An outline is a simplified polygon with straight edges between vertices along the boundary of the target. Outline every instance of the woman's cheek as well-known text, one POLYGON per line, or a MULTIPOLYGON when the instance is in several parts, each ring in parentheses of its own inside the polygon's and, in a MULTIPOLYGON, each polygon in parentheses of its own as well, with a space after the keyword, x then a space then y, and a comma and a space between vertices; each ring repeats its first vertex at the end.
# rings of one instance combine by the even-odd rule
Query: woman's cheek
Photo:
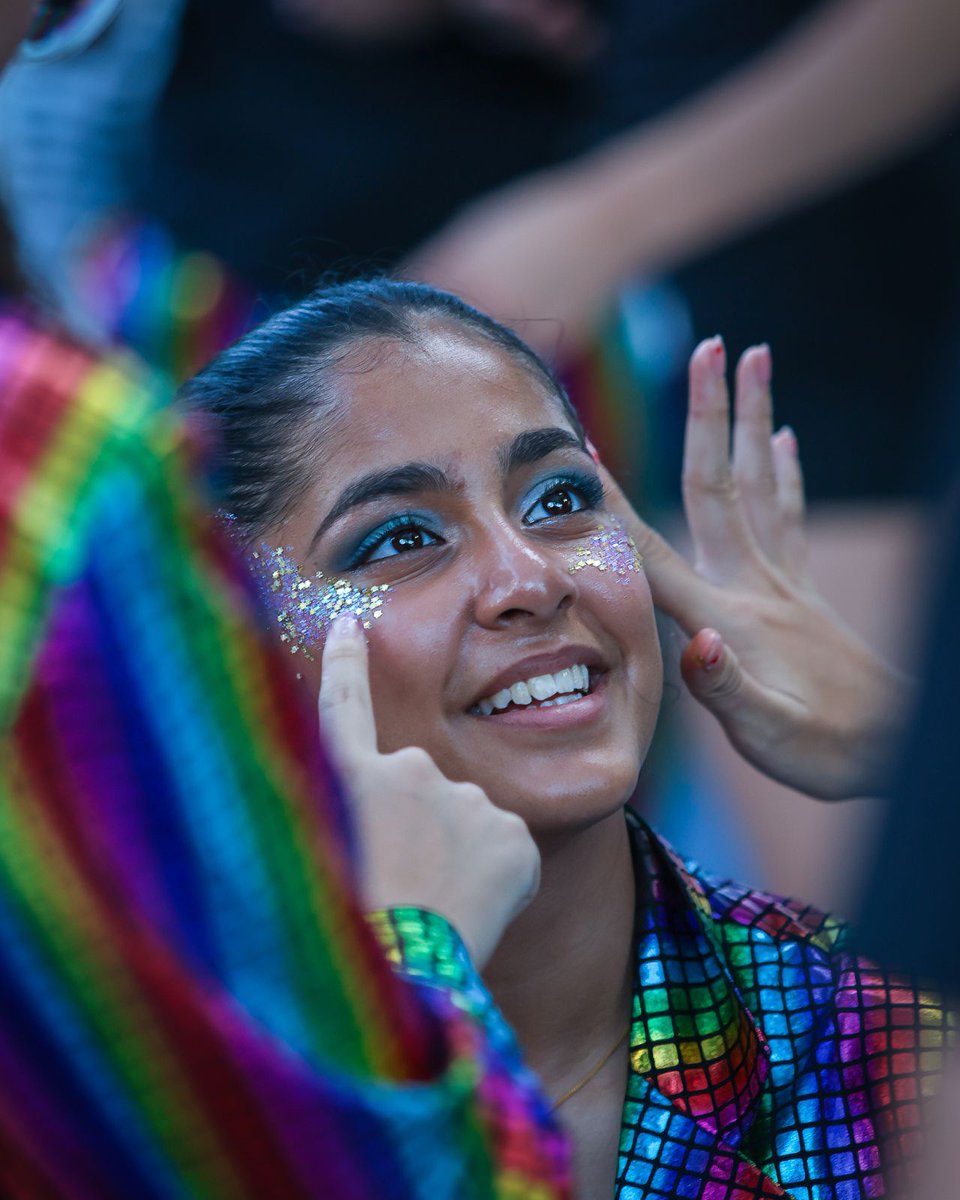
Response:
POLYGON ((598 625, 618 646, 632 693, 638 698, 639 706, 634 715, 641 744, 650 735, 658 713, 662 690, 662 658, 651 592, 637 547, 615 517, 577 549, 570 567, 578 579, 581 602, 594 613, 598 625))
POLYGON ((428 617, 419 590, 399 585, 384 608, 382 616, 368 633, 371 687, 381 752, 389 752, 412 744, 430 750, 432 728, 439 725, 441 701, 456 660, 457 646, 451 644, 453 636, 452 622, 440 603, 431 603, 428 617))
POLYGON ((352 616, 361 622, 365 630, 371 631, 382 618, 391 599, 392 587, 386 584, 363 585, 345 578, 327 576, 319 571, 311 572, 300 564, 293 549, 265 543, 248 553, 248 565, 260 591, 261 598, 282 642, 300 663, 312 663, 320 659, 326 636, 334 620, 341 616, 352 616))
POLYGON ((568 555, 568 569, 572 575, 577 576, 584 572, 601 574, 625 586, 629 586, 642 574, 643 559, 636 545, 617 516, 609 513, 601 517, 597 528, 575 546, 568 555))
POLYGON ((568 569, 577 579, 582 594, 592 594, 597 612, 602 615, 603 623, 627 646, 633 646, 649 637, 657 645, 652 601, 647 580, 643 570, 643 556, 617 516, 608 513, 588 537, 580 541, 568 555, 568 569))

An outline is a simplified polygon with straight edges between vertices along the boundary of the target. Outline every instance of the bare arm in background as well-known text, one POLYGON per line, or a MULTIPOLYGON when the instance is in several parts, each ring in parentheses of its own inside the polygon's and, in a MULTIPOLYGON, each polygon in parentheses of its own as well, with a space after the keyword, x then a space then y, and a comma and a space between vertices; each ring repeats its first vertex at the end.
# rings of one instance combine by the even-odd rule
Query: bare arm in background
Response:
MULTIPOLYGON (((823 194, 839 188, 891 160, 934 131, 960 98, 960 5, 953 0, 837 0, 745 67, 667 113, 558 168, 513 184, 470 206, 413 257, 408 272, 457 291, 502 319, 553 318, 563 323, 568 349, 575 348, 619 286, 633 275, 666 269, 823 194)), ((523 332, 547 350, 555 340, 554 328, 529 326, 523 332)))

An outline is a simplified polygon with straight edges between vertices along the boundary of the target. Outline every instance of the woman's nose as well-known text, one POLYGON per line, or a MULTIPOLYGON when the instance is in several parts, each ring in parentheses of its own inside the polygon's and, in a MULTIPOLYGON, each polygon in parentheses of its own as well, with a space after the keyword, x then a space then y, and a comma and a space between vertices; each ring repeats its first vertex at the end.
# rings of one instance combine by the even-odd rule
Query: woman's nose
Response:
POLYGON ((478 560, 478 586, 475 613, 477 623, 492 628, 500 628, 510 623, 547 621, 572 604, 576 596, 577 587, 564 556, 559 550, 533 543, 520 531, 505 523, 488 531, 483 551, 478 560))

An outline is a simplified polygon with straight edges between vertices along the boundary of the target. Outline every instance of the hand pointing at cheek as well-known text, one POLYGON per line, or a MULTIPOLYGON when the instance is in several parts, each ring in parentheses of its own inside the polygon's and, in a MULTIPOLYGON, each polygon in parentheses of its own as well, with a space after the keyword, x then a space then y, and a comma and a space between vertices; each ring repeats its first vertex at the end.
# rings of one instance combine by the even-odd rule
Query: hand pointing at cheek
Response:
POLYGON ((351 616, 334 620, 324 649, 319 704, 322 737, 345 783, 361 838, 361 890, 368 909, 408 906, 430 909, 448 918, 463 938, 478 968, 484 966, 506 927, 536 893, 539 881, 539 853, 522 819, 495 807, 477 785, 448 781, 425 750, 411 746, 385 755, 379 752, 368 674, 367 647, 360 624, 351 616))

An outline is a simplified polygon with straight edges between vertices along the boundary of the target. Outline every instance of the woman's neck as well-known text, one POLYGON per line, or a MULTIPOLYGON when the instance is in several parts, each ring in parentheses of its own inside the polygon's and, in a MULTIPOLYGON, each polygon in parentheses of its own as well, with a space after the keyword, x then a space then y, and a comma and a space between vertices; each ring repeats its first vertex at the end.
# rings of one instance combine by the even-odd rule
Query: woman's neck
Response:
POLYGON ((626 1028, 630 1012, 633 970, 632 953, 635 906, 635 880, 625 815, 620 810, 586 831, 542 844, 541 884, 538 896, 509 928, 483 974, 499 1006, 514 1029, 529 1061, 541 1076, 549 1094, 556 1096, 576 1081, 626 1028))

